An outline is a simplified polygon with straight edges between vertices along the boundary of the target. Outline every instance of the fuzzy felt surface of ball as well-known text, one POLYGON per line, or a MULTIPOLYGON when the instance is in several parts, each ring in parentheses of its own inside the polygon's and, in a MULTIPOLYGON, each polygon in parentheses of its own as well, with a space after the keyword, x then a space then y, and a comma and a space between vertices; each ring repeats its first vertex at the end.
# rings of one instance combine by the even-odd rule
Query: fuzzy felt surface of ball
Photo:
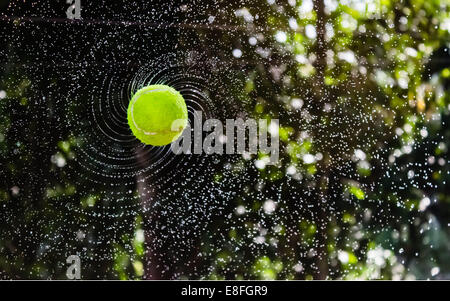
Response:
POLYGON ((135 93, 129 103, 127 111, 127 117, 128 123, 135 137, 139 139, 144 144, 156 146, 161 146, 169 144, 177 139, 182 133, 187 124, 188 120, 187 106, 183 97, 178 91, 171 87, 166 85, 151 85, 140 89, 135 93))

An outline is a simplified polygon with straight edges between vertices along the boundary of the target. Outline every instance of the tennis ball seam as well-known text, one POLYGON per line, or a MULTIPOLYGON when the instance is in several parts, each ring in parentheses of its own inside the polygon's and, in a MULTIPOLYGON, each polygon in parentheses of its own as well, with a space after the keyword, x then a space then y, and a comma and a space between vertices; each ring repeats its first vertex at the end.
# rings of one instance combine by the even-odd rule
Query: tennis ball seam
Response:
MULTIPOLYGON (((160 133, 164 133, 164 131, 148 132, 140 128, 137 124, 134 117, 134 105, 139 98, 140 96, 160 91, 164 91, 173 92, 169 90, 171 89, 165 88, 156 88, 158 89, 153 89, 148 91, 142 92, 138 94, 138 93, 135 94, 132 99, 132 103, 130 104, 131 118, 132 121, 136 129, 146 135, 156 135, 160 133)), ((171 131, 166 131, 166 133, 173 132, 171 131)))

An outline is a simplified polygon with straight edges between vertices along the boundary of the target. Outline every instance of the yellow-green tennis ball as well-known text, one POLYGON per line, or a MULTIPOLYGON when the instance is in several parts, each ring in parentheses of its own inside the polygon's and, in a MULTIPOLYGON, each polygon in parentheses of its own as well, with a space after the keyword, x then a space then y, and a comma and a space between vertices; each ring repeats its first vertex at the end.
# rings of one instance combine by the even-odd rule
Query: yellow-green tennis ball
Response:
POLYGON ((143 143, 155 146, 161 146, 169 144, 177 139, 182 133, 188 122, 188 115, 185 101, 181 94, 173 88, 166 85, 150 85, 139 90, 134 94, 128 106, 127 115, 128 123, 134 135, 143 143))

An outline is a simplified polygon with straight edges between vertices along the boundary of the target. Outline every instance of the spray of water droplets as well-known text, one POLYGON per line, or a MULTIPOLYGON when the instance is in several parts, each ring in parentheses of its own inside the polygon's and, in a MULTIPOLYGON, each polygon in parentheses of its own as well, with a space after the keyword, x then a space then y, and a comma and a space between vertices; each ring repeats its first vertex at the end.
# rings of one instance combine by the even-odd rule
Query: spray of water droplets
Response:
POLYGON ((161 147, 142 144, 138 139, 134 137, 129 127, 126 114, 128 103, 135 92, 143 87, 154 84, 163 84, 171 86, 180 92, 186 101, 190 123, 193 124, 196 112, 200 112, 207 118, 218 115, 217 106, 213 104, 208 95, 207 80, 193 70, 196 66, 194 62, 188 62, 189 58, 183 59, 174 54, 161 57, 144 66, 140 66, 135 72, 126 73, 115 68, 109 68, 107 73, 99 77, 97 81, 90 84, 88 99, 77 99, 78 90, 73 90, 67 97, 67 102, 76 102, 76 114, 73 107, 68 105, 67 121, 70 128, 74 130, 74 134, 77 138, 76 146, 78 150, 76 161, 86 172, 90 180, 105 185, 134 185, 136 179, 151 181, 152 185, 157 186, 171 177, 175 177, 180 170, 179 166, 187 163, 190 157, 183 155, 175 155, 169 145, 161 147), (186 67, 186 62, 192 65, 186 67))

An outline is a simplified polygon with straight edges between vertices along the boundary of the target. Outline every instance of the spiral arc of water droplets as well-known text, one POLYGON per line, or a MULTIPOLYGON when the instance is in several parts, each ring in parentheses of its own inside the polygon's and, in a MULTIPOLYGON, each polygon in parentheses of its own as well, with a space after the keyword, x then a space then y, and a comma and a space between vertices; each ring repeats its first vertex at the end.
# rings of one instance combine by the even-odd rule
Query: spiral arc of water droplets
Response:
POLYGON ((172 151, 170 145, 159 147, 142 144, 132 133, 127 122, 127 108, 130 100, 136 91, 143 87, 154 84, 164 84, 173 87, 183 95, 187 105, 189 122, 193 125, 197 112, 201 111, 203 118, 212 118, 215 114, 215 107, 208 95, 208 81, 191 66, 186 67, 184 60, 175 55, 168 55, 159 58, 150 64, 136 67, 132 66, 127 69, 109 67, 98 75, 99 80, 94 83, 87 83, 90 87, 88 95, 83 95, 88 99, 83 101, 82 97, 73 95, 77 100, 77 104, 70 107, 68 114, 71 128, 74 134, 77 150, 75 160, 81 166, 88 178, 80 179, 92 181, 98 184, 114 186, 131 186, 135 184, 137 177, 141 180, 151 179, 152 184, 157 186, 175 176, 179 170, 178 164, 186 164, 191 157, 185 154, 175 155, 172 151))

